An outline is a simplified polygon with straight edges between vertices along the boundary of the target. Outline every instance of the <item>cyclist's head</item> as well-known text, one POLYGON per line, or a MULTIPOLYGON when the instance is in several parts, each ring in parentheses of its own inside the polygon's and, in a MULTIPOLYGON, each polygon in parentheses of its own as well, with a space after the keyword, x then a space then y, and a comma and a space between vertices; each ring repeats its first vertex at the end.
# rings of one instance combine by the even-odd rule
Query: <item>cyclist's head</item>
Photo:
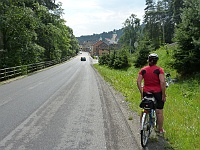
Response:
POLYGON ((151 66, 156 64, 159 58, 157 54, 153 53, 149 55, 148 58, 149 65, 151 66))

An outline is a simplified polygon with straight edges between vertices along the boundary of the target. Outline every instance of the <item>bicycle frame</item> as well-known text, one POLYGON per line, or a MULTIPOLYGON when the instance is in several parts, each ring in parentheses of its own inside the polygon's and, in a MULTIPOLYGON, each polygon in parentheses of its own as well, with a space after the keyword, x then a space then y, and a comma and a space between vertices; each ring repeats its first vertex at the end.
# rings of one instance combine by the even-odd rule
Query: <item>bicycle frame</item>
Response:
MULTIPOLYGON (((150 129, 152 129, 157 126, 156 122, 157 120, 156 116, 156 112, 155 109, 144 109, 143 112, 144 110, 143 114, 146 113, 144 114, 149 115, 149 123, 148 121, 150 129)), ((146 118, 142 117, 142 126, 144 122, 144 119, 146 118)))

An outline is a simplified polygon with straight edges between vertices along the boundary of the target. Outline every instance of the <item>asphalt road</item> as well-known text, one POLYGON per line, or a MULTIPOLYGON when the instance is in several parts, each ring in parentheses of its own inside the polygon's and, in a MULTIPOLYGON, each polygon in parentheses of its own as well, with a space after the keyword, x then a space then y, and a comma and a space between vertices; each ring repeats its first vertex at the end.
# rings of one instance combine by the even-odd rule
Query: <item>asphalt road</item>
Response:
POLYGON ((99 75, 91 65, 93 60, 89 57, 87 53, 82 53, 82 54, 65 63, 53 67, 23 78, 4 84, 0 86, 0 150, 136 150, 140 148, 137 138, 138 134, 138 130, 136 128, 132 129, 132 126, 127 118, 128 114, 125 108, 125 103, 117 92, 114 91, 99 75), (80 56, 86 56, 87 61, 80 61, 80 56))

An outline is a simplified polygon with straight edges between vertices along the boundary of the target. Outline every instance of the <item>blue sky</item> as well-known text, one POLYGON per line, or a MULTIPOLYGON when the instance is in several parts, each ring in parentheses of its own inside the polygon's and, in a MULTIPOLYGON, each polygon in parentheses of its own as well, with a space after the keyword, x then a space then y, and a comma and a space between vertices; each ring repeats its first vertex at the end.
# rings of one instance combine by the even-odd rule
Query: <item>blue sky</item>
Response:
POLYGON ((74 34, 77 38, 78 37, 82 35, 86 35, 99 34, 105 31, 105 32, 112 31, 115 29, 120 29, 123 27, 123 23, 131 14, 135 14, 142 21, 144 13, 145 4, 145 0, 56 0, 62 2, 62 8, 64 9, 64 13, 63 18, 67 21, 66 25, 73 29, 74 34))

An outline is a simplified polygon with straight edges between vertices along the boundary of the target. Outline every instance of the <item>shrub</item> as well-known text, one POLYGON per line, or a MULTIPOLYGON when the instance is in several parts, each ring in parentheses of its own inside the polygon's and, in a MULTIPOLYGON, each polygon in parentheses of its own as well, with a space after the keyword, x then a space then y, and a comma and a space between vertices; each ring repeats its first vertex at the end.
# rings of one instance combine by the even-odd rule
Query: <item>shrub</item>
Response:
POLYGON ((106 65, 110 67, 111 68, 117 69, 121 69, 125 68, 129 66, 127 53, 126 52, 125 50, 119 50, 118 53, 115 52, 109 55, 107 54, 102 55, 99 59, 99 65, 106 65))
POLYGON ((103 54, 103 55, 99 57, 99 65, 108 65, 110 60, 110 58, 109 54, 103 54))
POLYGON ((121 69, 125 68, 129 66, 128 59, 128 57, 125 51, 120 51, 118 55, 116 57, 114 61, 113 68, 117 69, 121 69))
POLYGON ((150 50, 149 46, 145 44, 141 44, 138 48, 138 52, 139 51, 136 55, 136 60, 134 62, 134 66, 137 68, 144 66, 146 63, 147 65, 147 59, 150 52, 150 50))

